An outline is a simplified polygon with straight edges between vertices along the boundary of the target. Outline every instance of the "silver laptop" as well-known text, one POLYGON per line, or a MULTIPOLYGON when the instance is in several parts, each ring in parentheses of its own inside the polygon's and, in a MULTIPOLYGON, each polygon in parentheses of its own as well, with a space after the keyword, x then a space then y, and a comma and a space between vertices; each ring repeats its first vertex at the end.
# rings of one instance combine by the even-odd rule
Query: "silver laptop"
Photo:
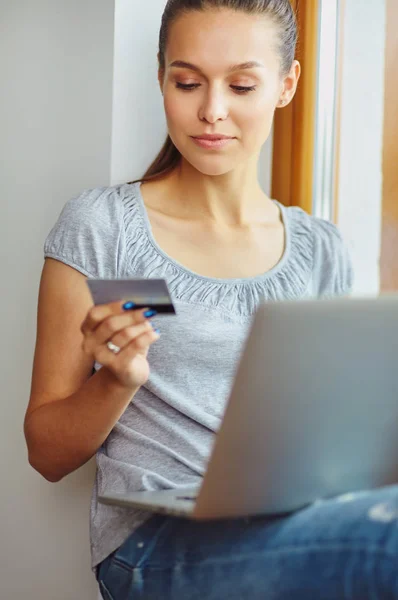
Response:
POLYGON ((316 500, 360 489, 368 489, 398 482, 398 294, 370 298, 342 298, 331 300, 308 300, 265 303, 258 308, 239 363, 227 406, 200 488, 192 488, 119 494, 110 492, 98 497, 100 502, 198 519, 210 519, 291 512, 316 500))

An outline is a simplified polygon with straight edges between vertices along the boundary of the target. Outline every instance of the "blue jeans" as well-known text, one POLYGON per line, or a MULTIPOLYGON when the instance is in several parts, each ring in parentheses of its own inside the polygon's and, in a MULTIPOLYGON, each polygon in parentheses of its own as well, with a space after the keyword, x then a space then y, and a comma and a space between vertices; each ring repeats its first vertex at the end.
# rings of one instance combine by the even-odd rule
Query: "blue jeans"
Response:
POLYGON ((101 563, 98 570, 98 580, 104 600, 345 600, 398 600, 398 485, 371 491, 365 491, 319 502, 286 516, 267 517, 199 522, 178 518, 155 515, 148 520, 125 541, 122 546, 101 563))

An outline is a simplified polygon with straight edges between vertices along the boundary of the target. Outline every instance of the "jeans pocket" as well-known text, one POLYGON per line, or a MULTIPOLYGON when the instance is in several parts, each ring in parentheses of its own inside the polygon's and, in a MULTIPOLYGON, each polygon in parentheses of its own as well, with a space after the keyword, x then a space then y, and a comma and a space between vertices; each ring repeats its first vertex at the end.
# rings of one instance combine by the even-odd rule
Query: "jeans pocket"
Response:
POLYGON ((173 518, 163 515, 155 514, 148 519, 133 532, 114 554, 112 561, 120 562, 132 569, 138 569, 143 567, 150 558, 160 542, 166 534, 170 531, 173 522, 173 518))
POLYGON ((105 600, 114 600, 113 596, 111 594, 105 584, 104 581, 100 580, 99 581, 99 586, 102 597, 105 600))

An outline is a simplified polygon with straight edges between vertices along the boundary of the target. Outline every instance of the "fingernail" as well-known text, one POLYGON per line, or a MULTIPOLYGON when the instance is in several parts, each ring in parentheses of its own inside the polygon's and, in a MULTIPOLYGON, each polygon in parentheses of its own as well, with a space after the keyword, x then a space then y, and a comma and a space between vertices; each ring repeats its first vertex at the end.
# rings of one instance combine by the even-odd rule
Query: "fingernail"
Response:
POLYGON ((135 303, 130 301, 131 302, 128 302, 123 305, 123 309, 125 310, 129 310, 133 308, 135 305, 135 303))
POLYGON ((144 313, 144 317, 149 318, 156 315, 157 313, 157 311, 153 310, 149 310, 144 313))

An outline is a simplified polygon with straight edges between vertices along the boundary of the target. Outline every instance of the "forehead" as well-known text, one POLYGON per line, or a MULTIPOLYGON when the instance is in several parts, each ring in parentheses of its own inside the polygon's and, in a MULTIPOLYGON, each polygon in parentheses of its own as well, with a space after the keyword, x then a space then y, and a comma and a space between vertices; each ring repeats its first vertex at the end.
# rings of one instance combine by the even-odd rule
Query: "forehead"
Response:
POLYGON ((224 9, 208 9, 203 11, 193 11, 180 15, 169 29, 168 43, 166 51, 166 60, 167 64, 177 60, 181 60, 193 63, 204 69, 228 68, 232 64, 254 61, 262 62, 266 67, 272 70, 279 68, 279 58, 277 52, 277 28, 272 19, 261 15, 251 15, 243 12, 224 9))

